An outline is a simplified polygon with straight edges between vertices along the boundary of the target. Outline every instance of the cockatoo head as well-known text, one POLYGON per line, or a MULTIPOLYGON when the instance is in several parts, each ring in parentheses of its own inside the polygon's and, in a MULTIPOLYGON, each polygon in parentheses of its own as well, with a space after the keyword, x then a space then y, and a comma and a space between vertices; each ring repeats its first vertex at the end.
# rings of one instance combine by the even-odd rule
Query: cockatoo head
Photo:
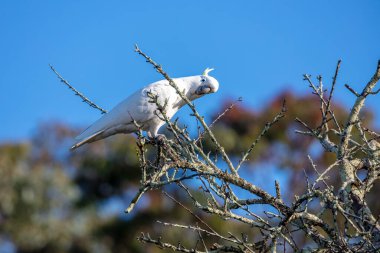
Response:
POLYGON ((204 94, 214 93, 218 90, 219 86, 219 84, 217 80, 213 77, 209 76, 208 73, 215 69, 213 69, 207 68, 200 77, 199 84, 199 85, 195 91, 195 94, 199 96, 206 95, 204 94))

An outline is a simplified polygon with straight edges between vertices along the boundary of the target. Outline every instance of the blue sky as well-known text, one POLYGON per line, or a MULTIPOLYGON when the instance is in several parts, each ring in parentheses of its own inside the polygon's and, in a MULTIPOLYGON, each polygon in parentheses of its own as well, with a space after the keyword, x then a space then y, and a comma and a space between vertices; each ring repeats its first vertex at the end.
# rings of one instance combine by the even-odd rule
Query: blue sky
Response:
MULTIPOLYGON (((289 89, 299 93, 309 91, 302 79, 302 73, 321 74, 325 77, 326 84, 330 83, 337 60, 341 58, 343 62, 337 90, 337 99, 349 106, 355 98, 342 87, 346 83, 358 89, 366 83, 372 74, 380 57, 380 33, 378 32, 380 1, 183 1, 58 1, 13 1, 2 0, 0 6, 0 112, 3 117, 0 126, 0 141, 20 140, 28 138, 39 123, 59 120, 68 124, 85 127, 100 116, 98 112, 85 105, 66 88, 61 85, 56 77, 49 69, 48 64, 52 64, 66 79, 100 105, 109 109, 138 88, 162 78, 133 51, 133 44, 138 43, 141 49, 157 60, 172 77, 200 74, 207 67, 215 67, 213 74, 221 84, 219 92, 196 102, 201 112, 207 114, 214 112, 225 97, 236 98, 242 96, 245 104, 258 109, 279 91, 289 89)), ((367 104, 376 111, 380 106, 380 97, 371 97, 367 104)), ((181 115, 185 117, 186 109, 181 115)))

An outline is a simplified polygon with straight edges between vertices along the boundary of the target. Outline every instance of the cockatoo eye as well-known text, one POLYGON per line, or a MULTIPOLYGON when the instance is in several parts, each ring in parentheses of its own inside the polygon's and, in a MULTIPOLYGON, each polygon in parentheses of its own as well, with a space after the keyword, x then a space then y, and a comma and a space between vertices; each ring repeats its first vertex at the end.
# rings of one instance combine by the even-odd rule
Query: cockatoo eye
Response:
POLYGON ((205 77, 204 79, 203 77, 201 80, 202 83, 206 81, 205 77))

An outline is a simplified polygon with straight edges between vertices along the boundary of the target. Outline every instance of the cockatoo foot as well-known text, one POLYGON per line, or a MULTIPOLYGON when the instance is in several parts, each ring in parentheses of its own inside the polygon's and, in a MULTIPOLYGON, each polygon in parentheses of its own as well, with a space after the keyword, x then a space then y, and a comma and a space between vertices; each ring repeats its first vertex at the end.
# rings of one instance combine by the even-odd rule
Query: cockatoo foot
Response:
POLYGON ((155 142, 159 145, 163 145, 165 140, 166 140, 166 139, 165 135, 161 134, 158 134, 154 139, 155 142))

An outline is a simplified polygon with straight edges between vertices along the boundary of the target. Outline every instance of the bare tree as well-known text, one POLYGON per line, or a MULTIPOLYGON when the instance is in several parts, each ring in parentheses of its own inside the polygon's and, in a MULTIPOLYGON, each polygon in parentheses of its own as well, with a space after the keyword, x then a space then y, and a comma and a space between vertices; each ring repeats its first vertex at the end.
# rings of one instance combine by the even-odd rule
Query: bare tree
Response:
MULTIPOLYGON (((140 187, 125 212, 130 213, 144 194, 152 190, 162 189, 168 185, 177 185, 193 204, 189 208, 178 199, 164 192, 174 202, 182 207, 199 222, 195 224, 181 224, 158 221, 164 228, 193 231, 200 238, 194 247, 189 247, 180 242, 176 243, 164 241, 160 235, 153 237, 146 233, 142 233, 138 240, 145 243, 154 244, 161 248, 181 252, 276 252, 284 251, 331 252, 378 252, 380 248, 380 232, 379 217, 375 217, 366 200, 366 196, 380 177, 380 153, 379 134, 363 125, 360 115, 367 97, 379 93, 380 89, 375 91, 374 88, 380 77, 380 60, 374 74, 362 91, 358 92, 346 84, 346 88, 355 96, 356 100, 345 122, 339 122, 332 107, 332 101, 341 63, 339 60, 329 90, 324 89, 321 75, 317 77, 318 84, 314 84, 310 75, 304 75, 305 80, 320 101, 321 123, 315 126, 308 125, 301 119, 295 119, 302 128, 295 133, 312 137, 319 141, 325 152, 334 153, 335 161, 325 168, 317 168, 311 156, 306 153, 315 172, 315 179, 305 178, 307 185, 303 194, 287 202, 282 198, 280 185, 277 181, 273 182, 275 195, 272 195, 263 189, 241 177, 240 170, 257 144, 270 128, 286 114, 285 102, 276 116, 264 126, 260 134, 256 137, 238 162, 233 162, 213 133, 212 127, 215 123, 208 125, 192 103, 186 97, 160 65, 154 61, 136 46, 136 51, 163 76, 187 104, 193 116, 201 126, 198 136, 192 137, 186 127, 181 127, 177 121, 169 121, 165 114, 165 105, 160 104, 158 98, 159 94, 150 94, 151 100, 157 107, 156 115, 167 122, 167 128, 174 137, 157 143, 146 138, 140 130, 137 134, 136 142, 141 171, 140 187), (196 213, 200 211, 222 218, 225 223, 238 222, 258 231, 259 237, 254 240, 249 239, 247 234, 221 234, 196 213), (330 171, 339 171, 340 179, 340 188, 333 187, 326 179, 330 171), (215 147, 215 153, 207 153, 202 145, 203 138, 209 138, 215 147), (294 238, 300 234, 308 238, 312 242, 300 249, 294 238), (255 211, 257 204, 268 208, 263 215, 255 211), (152 148, 157 149, 156 157, 147 156, 147 150, 152 148), (203 194, 194 194, 194 181, 202 186, 195 189, 203 194), (325 219, 326 215, 333 219, 325 219)), ((102 112, 106 112, 82 95, 71 86, 52 68, 59 78, 87 103, 102 112)), ((215 120, 221 117, 235 105, 232 105, 215 120)))

